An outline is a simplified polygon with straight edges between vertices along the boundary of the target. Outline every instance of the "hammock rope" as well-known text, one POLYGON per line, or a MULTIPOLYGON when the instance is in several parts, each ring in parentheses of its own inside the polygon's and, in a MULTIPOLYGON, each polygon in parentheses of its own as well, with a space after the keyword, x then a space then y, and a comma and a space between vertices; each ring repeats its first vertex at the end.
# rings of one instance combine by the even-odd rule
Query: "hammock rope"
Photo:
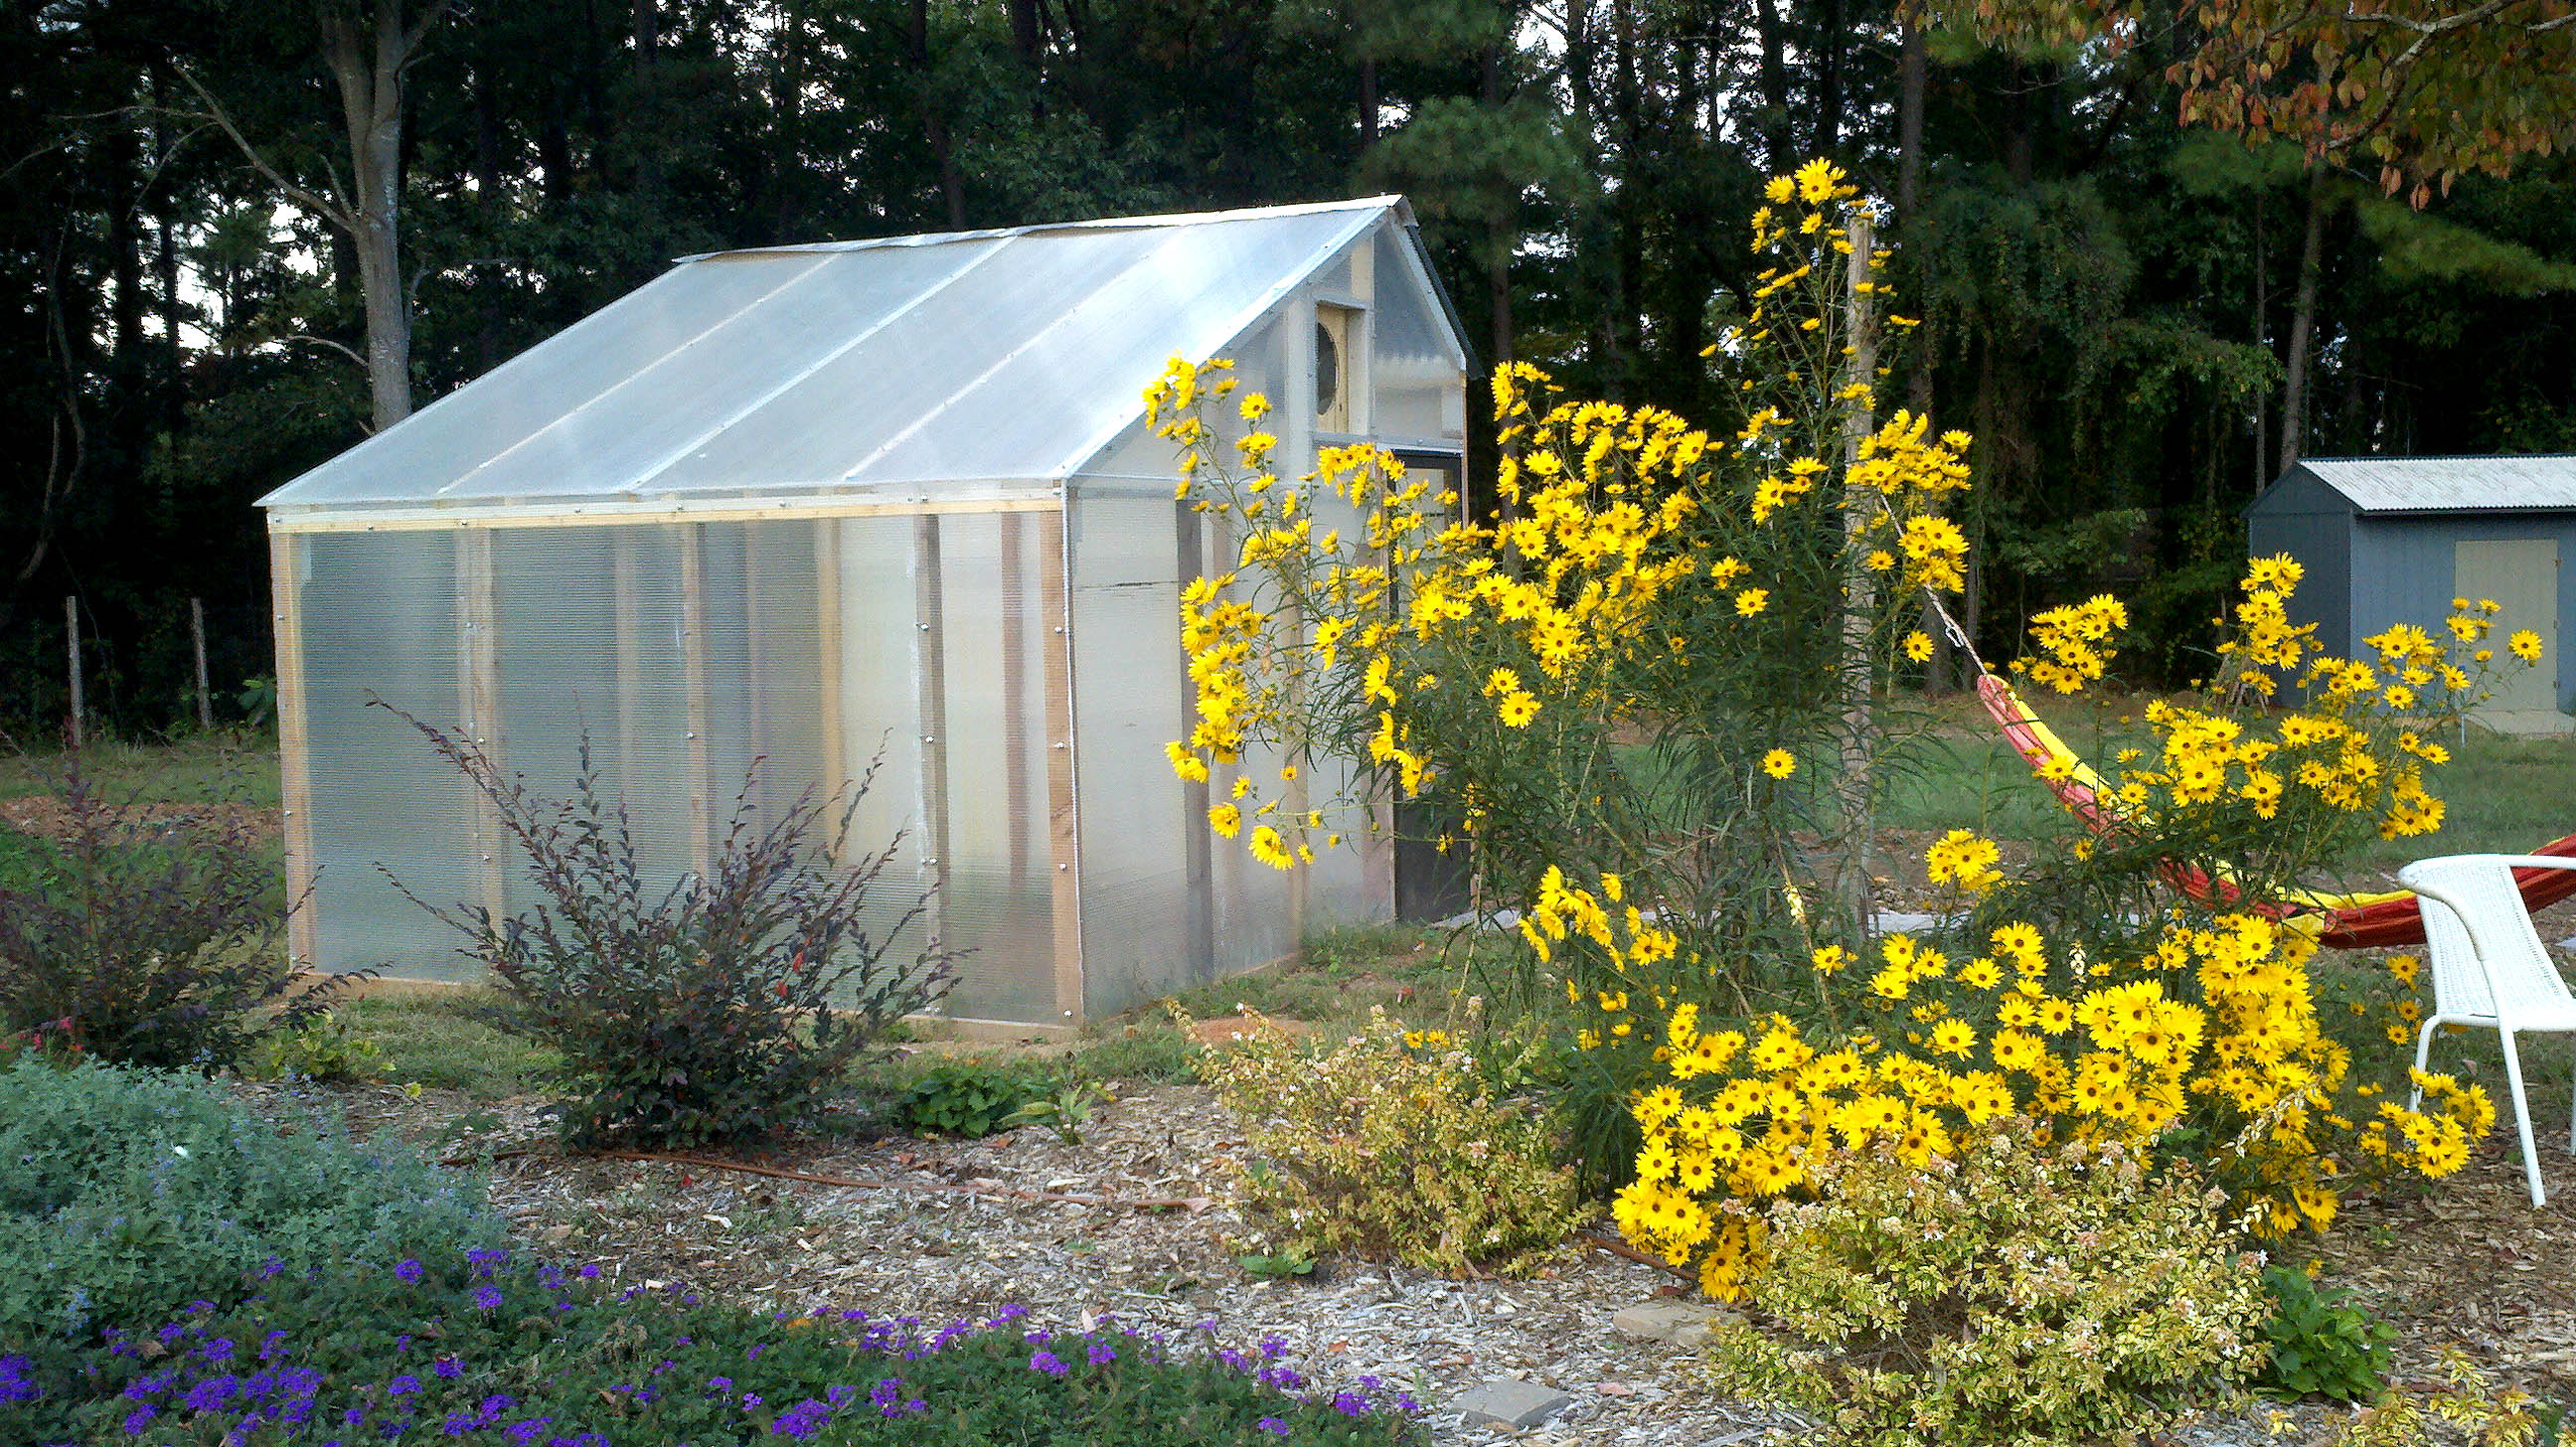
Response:
MULTIPOLYGON (((2039 719, 2006 679, 1982 661, 1965 631, 1928 588, 1924 598, 1949 640, 1978 669, 1977 696, 2007 742, 2060 802, 2097 834, 2114 835, 2128 826, 2112 804, 2113 787, 2039 719)), ((2301 929, 2322 946, 2353 949, 2420 944, 2426 939, 2418 899, 2409 891, 2338 894, 2299 891, 2282 904, 2249 906, 2301 929)), ((2187 896, 2207 904, 2243 905, 2241 891, 2222 874, 2175 860, 2164 864, 2165 877, 2187 896)), ((2535 911, 2576 895, 2576 870, 2520 868, 2513 872, 2526 908, 2535 911)), ((2538 855, 2576 857, 2576 833, 2528 851, 2538 855)))

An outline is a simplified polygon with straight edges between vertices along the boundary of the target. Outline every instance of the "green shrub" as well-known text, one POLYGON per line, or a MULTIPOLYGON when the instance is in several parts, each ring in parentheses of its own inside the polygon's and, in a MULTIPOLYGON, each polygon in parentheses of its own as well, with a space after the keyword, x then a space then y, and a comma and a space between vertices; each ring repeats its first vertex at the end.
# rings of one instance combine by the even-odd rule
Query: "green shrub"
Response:
POLYGON ((1201 1072, 1225 1103, 1246 1119, 1253 1162, 1245 1171, 1249 1205, 1270 1227, 1258 1255, 1308 1257, 1341 1250, 1381 1253, 1428 1271, 1524 1274, 1543 1262, 1586 1215, 1571 1170, 1554 1166, 1544 1122, 1480 1089, 1472 1058, 1454 1049, 1408 1046, 1406 1032, 1378 1010, 1365 1030, 1314 1056, 1277 1030, 1260 1030, 1203 1061, 1201 1072))
POLYGON ((329 1010, 301 1029, 272 1031, 252 1048, 240 1067, 242 1075, 255 1080, 305 1079, 322 1082, 341 1083, 383 1079, 389 1068, 375 1040, 355 1029, 351 1021, 329 1010))
POLYGON ((624 1447, 636 1444, 795 1441, 923 1447, 1198 1447, 1203 1444, 1387 1447, 1418 1440, 1408 1396, 1368 1378, 1339 1393, 1311 1388, 1275 1339, 1248 1353, 1174 1345, 1103 1322, 1080 1334, 1033 1332, 1018 1308, 940 1331, 851 1311, 790 1318, 703 1301, 684 1292, 612 1293, 575 1275, 491 1253, 463 1259, 451 1253, 401 1266, 282 1276, 261 1301, 140 1318, 126 1334, 0 1356, 0 1440, 233 1444, 245 1446, 424 1439, 486 1447, 538 1442, 624 1447))
POLYGON ((134 1321, 202 1298, 222 1303, 248 1295, 271 1275, 344 1262, 451 1256, 464 1247, 495 1244, 503 1233, 470 1175, 442 1170, 390 1141, 355 1143, 326 1118, 272 1122, 208 1083, 183 1075, 83 1064, 64 1070, 25 1059, 0 1073, 0 1345, 83 1331, 100 1323, 134 1321))
POLYGON ((1045 1071, 1032 1065, 968 1059, 941 1063, 920 1076, 904 1095, 898 1116, 907 1128, 919 1132, 980 1138, 1004 1127, 1006 1121, 1048 1095, 1052 1085, 1045 1071))
POLYGON ((1785 1347, 1741 1324, 1720 1328, 1711 1348, 1720 1390, 1775 1394, 1816 1415, 1829 1442, 1892 1447, 1957 1443, 2070 1443, 2157 1429, 2195 1388, 2242 1381, 2260 1368, 2261 1285, 2257 1258, 2237 1251, 2215 1212, 2216 1197, 2185 1166, 2154 1172, 2117 1144, 2040 1145, 2027 1122, 2007 1119, 1948 1159, 1910 1166, 1891 1151, 1834 1156, 1819 1165, 1814 1202, 1776 1204, 1768 1214, 1770 1267, 1752 1280, 1752 1302, 1825 1351, 1785 1347))
POLYGON ((584 1146, 620 1142, 687 1146, 797 1129, 843 1084, 848 1067, 880 1050, 894 1024, 945 994, 955 957, 931 945, 904 959, 891 943, 924 914, 927 894, 886 905, 880 887, 897 842, 869 854, 853 847, 850 828, 875 766, 844 801, 806 794, 766 819, 755 805, 757 776, 746 776, 727 832, 706 869, 659 890, 648 884, 625 805, 606 798, 585 737, 572 796, 558 801, 536 794, 475 744, 404 715, 480 791, 527 860, 539 907, 506 919, 483 905, 422 906, 469 937, 471 951, 491 968, 502 1001, 491 1017, 502 1029, 560 1051, 559 1079, 582 1097, 562 1117, 568 1136, 584 1146))
POLYGON ((0 875, 0 1031, 68 1020, 71 1036, 99 1058, 142 1066, 214 1070, 236 1063, 267 1031, 302 1029, 352 975, 299 986, 292 964, 277 947, 286 907, 272 849, 253 833, 246 813, 217 801, 202 809, 148 808, 136 800, 112 801, 82 772, 77 751, 67 753, 60 785, 65 829, 59 841, 16 834, 0 844, 9 857, 0 875))
POLYGON ((2375 1320, 2350 1301, 2349 1293, 2338 1287, 2319 1287, 2305 1271, 2276 1265, 2265 1270, 2263 1277, 2274 1311, 2261 1330, 2270 1347, 2270 1360, 2255 1385, 2267 1395, 2293 1399, 2314 1395, 2345 1401, 2375 1400, 2386 1385, 2395 1328, 2375 1320))

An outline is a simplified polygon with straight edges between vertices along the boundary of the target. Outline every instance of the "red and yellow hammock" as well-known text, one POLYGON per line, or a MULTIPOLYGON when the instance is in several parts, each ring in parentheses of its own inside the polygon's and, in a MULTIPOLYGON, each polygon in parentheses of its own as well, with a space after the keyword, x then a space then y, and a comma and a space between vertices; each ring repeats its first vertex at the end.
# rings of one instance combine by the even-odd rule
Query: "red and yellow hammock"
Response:
MULTIPOLYGON (((2030 711, 2004 677, 1987 672, 1979 677, 1977 693, 2009 742, 2064 805, 2098 834, 2118 828, 2112 787, 2030 711)), ((2285 916, 2325 946, 2350 949, 2423 943, 2425 932, 2416 897, 2411 891, 2336 895, 2306 892, 2264 912, 2285 916)), ((2576 895, 2576 870, 2517 869, 2514 876, 2526 906, 2534 911, 2576 895)), ((2236 904, 2239 894, 2232 882, 2191 865, 2171 864, 2165 870, 2172 883, 2191 898, 2213 904, 2236 904)), ((2535 854, 2576 857, 2576 835, 2568 835, 2530 851, 2535 854)))

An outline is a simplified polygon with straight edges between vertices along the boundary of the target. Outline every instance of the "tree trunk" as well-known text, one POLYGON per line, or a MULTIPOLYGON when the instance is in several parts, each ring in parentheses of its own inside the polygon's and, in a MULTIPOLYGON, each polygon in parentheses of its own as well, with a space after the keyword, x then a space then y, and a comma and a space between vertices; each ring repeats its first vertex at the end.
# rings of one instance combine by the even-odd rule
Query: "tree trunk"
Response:
POLYGON ((1870 643, 1878 580, 1865 566, 1860 538, 1874 516, 1868 500, 1852 493, 1850 480, 1873 422, 1866 391, 1876 378, 1877 328, 1872 295, 1861 289, 1872 280, 1873 231, 1866 213, 1855 213, 1849 223, 1850 254, 1846 273, 1847 335, 1850 357, 1843 447, 1845 572, 1841 659, 1843 723, 1836 794, 1842 848, 1837 891, 1852 919, 1854 939, 1868 939, 1873 929, 1874 892, 1868 866, 1874 831, 1875 672, 1870 643))
POLYGON ((415 30, 405 30, 399 0, 376 0, 369 34, 362 37, 354 25, 336 15, 325 21, 325 57, 340 92, 351 159, 349 213, 344 219, 355 251, 367 329, 366 353, 375 428, 379 431, 404 419, 412 410, 409 374, 411 330, 406 281, 401 272, 399 239, 404 72, 424 32, 448 7, 443 3, 432 5, 415 30))
MULTIPOLYGON (((1491 317, 1492 364, 1498 368, 1513 356, 1513 327, 1509 275, 1510 262, 1517 245, 1517 227, 1510 221, 1498 217, 1488 238, 1488 276, 1491 317)), ((1490 110, 1499 109, 1503 101, 1499 44, 1488 44, 1480 57, 1480 86, 1483 103, 1490 110)))
POLYGON ((800 188, 802 103, 806 77, 806 0, 788 0, 779 10, 779 53, 772 89, 773 167, 770 228, 773 239, 783 243, 797 242, 803 225, 800 188))
MULTIPOLYGON (((489 52, 478 58, 471 89, 475 123, 477 211, 484 249, 489 253, 499 250, 502 226, 501 131, 489 52)), ((478 374, 491 371, 501 360, 502 297, 503 281, 497 262, 487 261, 478 267, 474 285, 479 296, 476 343, 478 374)))
POLYGON ((1362 57, 1358 63, 1359 109, 1361 146, 1363 153, 1374 147, 1380 136, 1380 102, 1376 61, 1370 57, 1362 57))
POLYGON ((1843 68, 1846 21, 1844 0, 1825 0, 1818 71, 1818 115, 1813 152, 1818 155, 1831 154, 1839 144, 1843 104, 1843 68))
POLYGON ((1786 174, 1798 163, 1788 128, 1789 96, 1785 27, 1777 0, 1757 0, 1756 11, 1759 48, 1759 88, 1763 104, 1762 132, 1764 136, 1767 166, 1775 174, 1786 174))
POLYGON ((927 0, 914 0, 910 14, 910 43, 920 86, 924 136, 938 164, 941 188, 950 230, 965 230, 967 225, 961 173, 955 162, 949 131, 939 109, 939 98, 932 84, 932 66, 928 40, 927 0))
POLYGON ((629 120, 629 136, 637 161, 637 186, 648 203, 658 197, 663 181, 660 150, 662 140, 661 99, 657 87, 658 18, 655 0, 633 0, 632 17, 635 80, 633 114, 629 120))
POLYGON ((2307 396, 2311 342, 2322 264, 2322 247, 2327 208, 2326 175, 2322 167, 2311 172, 2304 238, 2288 338, 2278 471, 2286 471, 2300 457, 2307 430, 2307 396))

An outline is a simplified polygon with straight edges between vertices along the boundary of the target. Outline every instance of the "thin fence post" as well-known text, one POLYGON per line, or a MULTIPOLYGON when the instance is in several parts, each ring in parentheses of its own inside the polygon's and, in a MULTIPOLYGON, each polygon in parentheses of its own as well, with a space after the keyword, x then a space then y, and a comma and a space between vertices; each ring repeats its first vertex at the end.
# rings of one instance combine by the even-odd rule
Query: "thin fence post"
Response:
POLYGON ((1845 555, 1842 678, 1844 719, 1840 743, 1839 822, 1846 839, 1839 881, 1845 907, 1852 914, 1857 938, 1867 940, 1874 932, 1874 892, 1868 866, 1874 831, 1875 680, 1870 645, 1877 599, 1875 578, 1866 567, 1858 541, 1873 518, 1873 500, 1856 493, 1850 480, 1872 426, 1871 388, 1876 384, 1877 332, 1870 288, 1875 241, 1871 215, 1855 208, 1845 237, 1850 248, 1844 290, 1850 385, 1846 390, 1843 462, 1845 555))
POLYGON ((192 596, 190 600, 191 626, 194 657, 197 709, 201 729, 209 731, 213 728, 202 600, 192 596))
POLYGON ((67 595, 64 601, 67 635, 66 645, 70 703, 69 716, 69 730, 72 747, 78 749, 84 746, 84 703, 78 603, 76 595, 67 595))

